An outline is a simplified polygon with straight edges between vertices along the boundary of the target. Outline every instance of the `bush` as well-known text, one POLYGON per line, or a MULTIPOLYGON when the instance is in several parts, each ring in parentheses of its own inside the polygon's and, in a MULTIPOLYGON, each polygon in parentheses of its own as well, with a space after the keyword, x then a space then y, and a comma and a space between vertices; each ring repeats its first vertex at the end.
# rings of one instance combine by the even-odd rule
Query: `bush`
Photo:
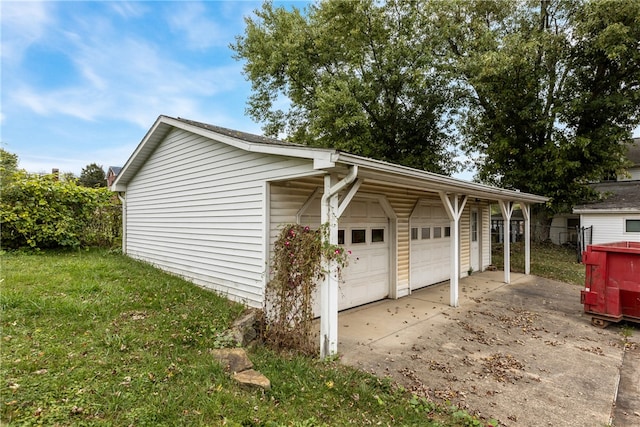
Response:
POLYGON ((0 215, 2 247, 15 249, 25 247, 41 249, 62 247, 71 248, 82 246, 111 246, 120 234, 121 212, 117 198, 106 188, 88 188, 79 186, 73 181, 60 181, 53 175, 39 176, 16 170, 3 187, 0 202, 0 215))

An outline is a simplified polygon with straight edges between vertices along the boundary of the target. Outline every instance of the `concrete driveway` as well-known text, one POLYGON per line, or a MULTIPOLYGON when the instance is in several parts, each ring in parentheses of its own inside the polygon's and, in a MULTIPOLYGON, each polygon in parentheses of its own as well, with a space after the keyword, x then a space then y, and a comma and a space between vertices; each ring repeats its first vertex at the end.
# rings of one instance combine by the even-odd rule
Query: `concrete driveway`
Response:
POLYGON ((448 401, 484 418, 497 420, 505 426, 601 426, 614 422, 617 427, 640 425, 640 356, 637 350, 638 332, 626 340, 618 326, 601 329, 592 326, 580 303, 579 287, 537 277, 512 274, 512 285, 503 284, 503 272, 485 272, 460 280, 460 308, 448 307, 449 285, 444 283, 413 292, 411 296, 396 300, 387 300, 339 313, 339 350, 343 362, 381 376, 389 376, 413 391, 436 401, 448 401), (620 387, 625 408, 615 410, 619 384, 628 385, 620 387), (627 358, 620 383, 620 374, 626 352, 627 358))

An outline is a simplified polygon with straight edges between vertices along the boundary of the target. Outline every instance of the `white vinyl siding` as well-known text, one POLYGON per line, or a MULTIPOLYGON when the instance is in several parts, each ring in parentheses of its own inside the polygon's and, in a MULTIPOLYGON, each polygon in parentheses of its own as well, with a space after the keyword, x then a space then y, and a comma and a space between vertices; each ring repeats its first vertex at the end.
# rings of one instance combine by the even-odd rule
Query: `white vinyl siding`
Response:
POLYGON ((634 232, 625 232, 625 221, 628 219, 640 220, 640 214, 626 214, 622 213, 612 214, 604 214, 590 213, 581 215, 581 227, 589 227, 593 226, 592 235, 592 243, 596 244, 620 241, 627 241, 640 242, 640 233, 634 232))
POLYGON ((132 257, 147 261, 160 268, 217 291, 224 295, 252 306, 261 306, 262 299, 266 258, 264 244, 265 180, 306 173, 313 169, 311 161, 248 152, 175 128, 160 144, 127 186, 127 253, 132 257))

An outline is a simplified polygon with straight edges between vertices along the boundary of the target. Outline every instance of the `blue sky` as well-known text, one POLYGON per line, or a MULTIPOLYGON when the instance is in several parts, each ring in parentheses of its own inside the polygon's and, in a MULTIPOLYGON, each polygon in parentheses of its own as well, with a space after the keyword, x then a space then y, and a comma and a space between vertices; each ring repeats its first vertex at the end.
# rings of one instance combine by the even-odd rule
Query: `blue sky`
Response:
MULTIPOLYGON (((40 2, 3 0, 0 5, 2 31, 1 60, 1 139, 3 148, 19 155, 19 166, 31 172, 48 172, 55 168, 78 175, 83 167, 94 162, 105 167, 123 165, 159 114, 178 116, 253 133, 261 133, 260 126, 245 115, 245 104, 250 92, 250 85, 242 74, 242 64, 233 59, 229 44, 244 31, 244 18, 260 7, 260 1, 154 2, 146 1, 40 2)), ((290 2, 303 9, 306 2, 290 2)))
MULTIPOLYGON (((147 1, 4 1, 0 2, 1 37, 0 142, 3 148, 19 156, 19 166, 31 172, 49 172, 54 168, 79 175, 82 168, 91 163, 98 163, 105 168, 123 165, 159 114, 178 116, 252 133, 261 134, 260 126, 245 115, 246 101, 250 94, 250 85, 242 75, 242 64, 233 59, 229 44, 244 31, 244 18, 260 7, 261 1, 211 1, 193 2, 147 1)), ((308 1, 274 2, 304 8, 308 1)), ((474 173, 467 171, 455 176, 469 180, 474 173)), ((640 127, 633 134, 640 135, 640 127)))

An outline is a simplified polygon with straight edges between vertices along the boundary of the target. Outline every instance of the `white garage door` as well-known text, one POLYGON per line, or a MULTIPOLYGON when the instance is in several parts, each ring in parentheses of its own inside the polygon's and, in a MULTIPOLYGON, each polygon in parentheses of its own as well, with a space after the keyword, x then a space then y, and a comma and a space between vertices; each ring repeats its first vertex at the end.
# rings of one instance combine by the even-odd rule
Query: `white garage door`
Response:
POLYGON ((421 202, 416 207, 411 217, 411 231, 410 235, 411 243, 410 249, 411 271, 411 289, 416 289, 450 279, 450 221, 443 206, 438 203, 421 202))
MULTIPOLYGON (((390 241, 388 219, 384 211, 378 202, 374 200, 364 200, 355 198, 349 205, 339 220, 338 244, 351 252, 349 259, 349 265, 343 270, 342 275, 343 280, 339 287, 339 311, 386 298, 389 294, 390 252, 390 241)), ((320 219, 316 216, 302 215, 302 223, 317 227, 320 219)), ((319 314, 320 303, 318 290, 315 300, 315 313, 319 314)), ((315 211, 315 206, 311 205, 309 211, 315 211)))

